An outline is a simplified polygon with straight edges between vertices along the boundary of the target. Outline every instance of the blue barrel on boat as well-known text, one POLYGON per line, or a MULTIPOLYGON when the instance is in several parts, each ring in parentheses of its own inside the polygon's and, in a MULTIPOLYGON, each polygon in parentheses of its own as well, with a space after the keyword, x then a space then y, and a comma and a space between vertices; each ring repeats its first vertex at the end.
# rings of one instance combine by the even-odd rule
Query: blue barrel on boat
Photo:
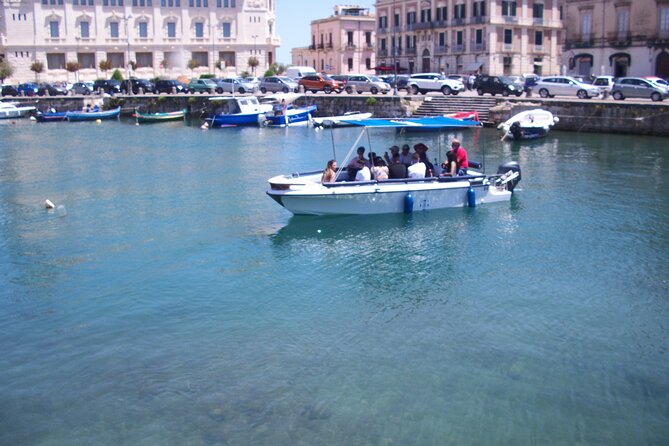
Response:
POLYGON ((470 186, 467 192, 468 206, 474 208, 476 205, 476 197, 475 192, 472 186, 470 186))
POLYGON ((405 195, 404 200, 404 213, 412 213, 413 210, 414 200, 413 196, 411 192, 410 192, 405 195))

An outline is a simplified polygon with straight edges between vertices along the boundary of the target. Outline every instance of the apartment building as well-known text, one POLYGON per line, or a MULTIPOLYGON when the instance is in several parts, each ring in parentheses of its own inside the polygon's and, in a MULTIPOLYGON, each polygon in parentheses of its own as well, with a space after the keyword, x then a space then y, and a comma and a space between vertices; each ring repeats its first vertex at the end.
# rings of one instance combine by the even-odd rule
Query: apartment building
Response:
POLYGON ((377 26, 377 64, 386 70, 405 73, 422 72, 443 72, 447 74, 480 73, 495 75, 515 75, 534 73, 541 75, 560 73, 563 36, 563 23, 561 15, 560 0, 376 0, 377 26))
POLYGON ((239 74, 243 71, 262 73, 275 61, 275 52, 280 43, 275 27, 275 0, 6 0, 1 3, 0 32, 0 57, 8 60, 14 69, 12 81, 27 81, 36 78, 30 68, 35 61, 42 62, 46 71, 39 76, 43 80, 74 80, 74 76, 65 69, 70 61, 78 63, 77 77, 82 80, 106 77, 112 74, 100 68, 100 62, 107 61, 113 69, 119 68, 124 76, 130 75, 145 78, 157 77, 195 76, 202 73, 215 73, 219 75, 239 74), (259 64, 254 70, 248 63, 253 56, 259 64))
POLYGON ((657 0, 636 0, 632 1, 608 0, 565 0, 567 29, 564 56, 564 63, 569 74, 590 75, 634 76, 657 75, 665 78, 669 76, 669 1, 657 0))
POLYGON ((375 38, 375 17, 368 9, 357 6, 335 6, 334 15, 311 22, 311 46, 292 49, 291 56, 292 64, 300 66, 312 66, 318 71, 332 74, 347 73, 373 74, 376 59, 374 46, 375 38))

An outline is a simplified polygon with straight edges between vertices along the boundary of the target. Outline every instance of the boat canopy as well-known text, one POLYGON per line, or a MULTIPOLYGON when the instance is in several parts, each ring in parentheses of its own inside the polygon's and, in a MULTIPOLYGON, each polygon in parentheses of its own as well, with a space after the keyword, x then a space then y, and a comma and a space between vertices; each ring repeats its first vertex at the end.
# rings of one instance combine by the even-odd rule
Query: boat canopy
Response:
POLYGON ((395 119, 375 118, 355 120, 349 120, 343 119, 340 121, 353 125, 365 127, 384 128, 413 128, 440 129, 470 127, 479 127, 481 124, 477 121, 452 118, 440 116, 435 117, 415 118, 401 118, 395 119))

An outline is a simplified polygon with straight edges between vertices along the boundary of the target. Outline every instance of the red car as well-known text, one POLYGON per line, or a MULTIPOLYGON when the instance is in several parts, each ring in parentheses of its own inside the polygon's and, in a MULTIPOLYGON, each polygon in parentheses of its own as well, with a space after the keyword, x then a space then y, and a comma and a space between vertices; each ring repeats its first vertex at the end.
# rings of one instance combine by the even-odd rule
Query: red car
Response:
POLYGON ((315 93, 322 91, 329 95, 333 91, 340 93, 344 91, 345 85, 342 83, 333 79, 326 75, 318 74, 314 75, 309 75, 303 76, 297 84, 302 85, 305 91, 311 91, 315 93))

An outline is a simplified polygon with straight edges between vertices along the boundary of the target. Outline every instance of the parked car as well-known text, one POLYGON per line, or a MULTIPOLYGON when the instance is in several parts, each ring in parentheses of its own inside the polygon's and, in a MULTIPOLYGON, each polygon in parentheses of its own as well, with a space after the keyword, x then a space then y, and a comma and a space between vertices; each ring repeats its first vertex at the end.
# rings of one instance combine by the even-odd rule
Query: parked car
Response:
POLYGON ((456 95, 465 90, 464 84, 458 80, 450 79, 439 73, 419 73, 411 75, 409 82, 409 88, 412 94, 425 94, 432 91, 440 91, 445 95, 451 94, 456 95))
POLYGON ((157 94, 164 93, 170 94, 175 93, 189 93, 188 86, 177 80, 165 80, 161 79, 156 81, 155 86, 155 91, 157 94))
POLYGON ((131 78, 132 79, 122 81, 120 87, 122 92, 128 92, 132 91, 132 94, 140 94, 140 88, 143 94, 151 93, 155 93, 155 87, 153 83, 145 79, 141 79, 131 78))
POLYGON ((282 92, 286 93, 291 92, 297 92, 299 88, 298 83, 292 79, 286 76, 270 76, 263 78, 259 85, 260 92, 264 94, 268 92, 282 92))
POLYGON ((17 87, 12 85, 6 84, 7 85, 2 85, 1 92, 1 96, 18 96, 19 94, 17 87))
POLYGON ((655 76, 646 76, 643 78, 649 81, 659 87, 669 91, 669 83, 668 83, 663 79, 659 77, 655 76))
POLYGON ((226 92, 230 93, 237 92, 241 94, 253 92, 254 88, 252 84, 244 82, 242 78, 213 78, 212 81, 216 83, 216 93, 222 93, 226 92))
POLYGON ((616 79, 612 76, 599 76, 595 78, 592 84, 600 89, 600 94, 604 97, 610 94, 616 79))
POLYGON ((506 76, 493 76, 483 75, 478 78, 476 85, 476 90, 479 96, 482 96, 487 93, 492 95, 501 94, 504 96, 508 96, 512 94, 519 97, 523 92, 523 84, 515 81, 511 78, 506 76))
POLYGON ((121 92, 120 85, 119 81, 112 79, 107 80, 96 80, 93 85, 94 92, 103 91, 101 92, 105 93, 112 95, 117 94, 121 92))
POLYGON ((600 92, 598 87, 593 85, 580 82, 572 77, 566 76, 553 76, 543 78, 538 82, 535 88, 539 93, 542 98, 552 97, 556 95, 576 96, 581 99, 587 99, 599 96, 600 92))
POLYGON ((312 74, 310 75, 306 75, 299 79, 298 85, 303 86, 305 91, 311 91, 315 93, 322 91, 327 94, 329 94, 333 91, 340 93, 344 90, 344 85, 340 82, 324 74, 312 74))
POLYGON ((260 83, 262 82, 262 78, 260 77, 256 77, 250 76, 252 77, 247 77, 242 79, 242 82, 251 86, 254 90, 259 88, 260 83))
POLYGON ((72 85, 72 87, 70 90, 73 94, 78 95, 90 95, 94 91, 92 82, 77 82, 72 85))
POLYGON ((341 75, 330 75, 331 78, 341 83, 345 90, 349 77, 349 75, 343 75, 339 74, 341 75))
POLYGON ((217 83, 210 79, 191 79, 188 85, 188 88, 191 93, 211 93, 216 92, 218 87, 217 83))
POLYGON ((626 98, 650 98, 653 102, 661 101, 669 96, 666 89, 663 88, 646 79, 634 77, 625 77, 617 79, 612 89, 611 94, 615 100, 622 100, 626 98))
POLYGON ((35 96, 38 94, 39 90, 39 86, 35 83, 21 83, 23 84, 19 84, 18 88, 17 88, 19 95, 24 96, 35 96))
POLYGON ((38 84, 38 96, 57 96, 62 95, 64 96, 68 94, 68 92, 66 88, 59 85, 44 82, 38 84))
POLYGON ((349 75, 345 88, 346 92, 350 94, 353 90, 353 88, 360 94, 364 92, 369 92, 375 95, 379 93, 386 94, 391 90, 390 85, 379 78, 375 76, 363 75, 356 74, 354 75, 349 75))
POLYGON ((406 75, 387 75, 383 76, 380 76, 380 78, 390 85, 392 89, 395 87, 399 90, 405 90, 409 91, 408 87, 410 76, 406 75))

